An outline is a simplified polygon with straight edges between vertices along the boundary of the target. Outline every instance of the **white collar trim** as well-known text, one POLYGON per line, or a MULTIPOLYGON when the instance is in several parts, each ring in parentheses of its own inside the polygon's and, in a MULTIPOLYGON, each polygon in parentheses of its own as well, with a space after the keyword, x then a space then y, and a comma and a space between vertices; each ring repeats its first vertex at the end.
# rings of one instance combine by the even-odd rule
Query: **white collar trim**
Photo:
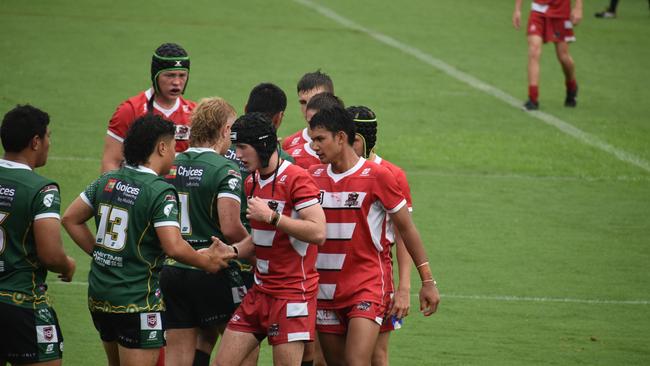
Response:
POLYGON ((276 174, 274 174, 269 177, 265 179, 261 179, 261 177, 259 173, 259 169, 255 174, 258 179, 259 183, 261 189, 262 188, 273 181, 274 178, 281 175, 284 171, 291 163, 285 160, 284 160, 280 166, 277 172, 277 176, 276 174))
POLYGON ((5 168, 14 169, 19 169, 32 170, 28 165, 21 163, 15 162, 10 160, 0 159, 0 166, 5 168))
POLYGON ((149 168, 142 165, 137 166, 137 167, 129 165, 125 165, 126 168, 132 169, 143 173, 147 173, 152 174, 158 176, 158 175, 156 172, 149 168))
MULTIPOLYGON (((162 113, 167 117, 168 117, 176 111, 180 106, 180 98, 179 96, 176 100, 175 104, 171 108, 167 109, 161 106, 154 100, 153 104, 154 108, 158 110, 162 113)), ((154 93, 153 88, 149 88, 145 93, 147 100, 151 99, 154 93)))
POLYGON ((309 136, 308 133, 308 129, 307 127, 303 129, 302 134, 303 139, 307 141, 308 143, 312 142, 312 140, 309 136))
POLYGON ((338 182, 344 178, 353 174, 357 172, 363 165, 366 161, 367 160, 363 158, 359 158, 358 162, 350 169, 349 170, 339 174, 333 172, 331 163, 329 164, 328 165, 327 170, 327 174, 336 182, 338 182))
POLYGON ((184 152, 194 152, 198 153, 209 152, 217 153, 216 150, 212 149, 213 148, 199 147, 190 147, 184 152))

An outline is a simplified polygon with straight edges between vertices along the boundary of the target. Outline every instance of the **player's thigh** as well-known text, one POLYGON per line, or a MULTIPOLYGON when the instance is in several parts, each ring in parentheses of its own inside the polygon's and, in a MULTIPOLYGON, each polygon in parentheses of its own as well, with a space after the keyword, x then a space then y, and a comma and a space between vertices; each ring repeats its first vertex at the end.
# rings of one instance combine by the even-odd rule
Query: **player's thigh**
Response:
POLYGON ((120 363, 118 346, 117 342, 104 342, 106 341, 102 342, 107 358, 108 364, 108 366, 120 366, 120 363))
POLYGON ((146 349, 134 348, 129 348, 119 345, 118 347, 120 363, 120 366, 155 366, 158 360, 160 349, 158 348, 150 348, 146 349))
POLYGON ((165 363, 169 365, 184 365, 191 366, 193 362, 195 351, 197 344, 197 336, 198 330, 195 328, 191 328, 187 329, 168 329, 166 332, 166 341, 167 345, 165 351, 165 363))
POLYGON ((371 319, 359 317, 354 317, 349 320, 347 338, 346 336, 345 357, 348 366, 365 365, 370 364, 372 356, 377 340, 379 333, 380 325, 371 319))
POLYGON ((530 35, 527 37, 528 45, 528 52, 529 58, 538 58, 540 57, 542 52, 543 40, 541 36, 537 35, 530 35))
POLYGON ((274 365, 281 366, 300 365, 304 349, 304 343, 300 341, 298 342, 292 342, 280 344, 273 346, 273 357, 274 365))
POLYGON ((345 334, 327 333, 319 332, 318 336, 323 355, 328 366, 345 366, 345 359, 341 356, 345 354, 346 340, 345 334))
POLYGON ((391 331, 386 331, 384 332, 380 332, 373 352, 371 364, 373 366, 388 366, 388 348, 390 335, 391 331))
POLYGON ((224 333, 221 341, 215 362, 211 365, 223 366, 240 365, 244 360, 259 344, 259 340, 253 333, 249 333, 232 330, 227 328, 224 333))

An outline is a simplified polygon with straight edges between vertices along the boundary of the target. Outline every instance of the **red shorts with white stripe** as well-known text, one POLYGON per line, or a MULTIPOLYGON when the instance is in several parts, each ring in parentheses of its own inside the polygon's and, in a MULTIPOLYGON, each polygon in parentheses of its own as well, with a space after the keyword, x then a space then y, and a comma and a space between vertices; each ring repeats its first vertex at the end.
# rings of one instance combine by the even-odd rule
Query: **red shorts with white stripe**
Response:
POLYGON ((269 345, 275 345, 298 341, 313 341, 315 337, 316 307, 316 297, 303 301, 280 299, 261 292, 254 286, 246 295, 228 323, 227 328, 236 331, 255 334, 259 340, 268 337, 269 345))
POLYGON ((527 35, 536 35, 542 37, 544 43, 551 42, 555 43, 560 42, 574 42, 576 39, 573 30, 573 24, 569 18, 555 18, 547 17, 543 14, 535 11, 531 11, 528 21, 527 30, 527 35))
POLYGON ((338 309, 317 309, 316 328, 318 332, 338 334, 346 334, 349 321, 353 318, 365 318, 371 320, 381 326, 386 312, 386 305, 367 301, 362 301, 351 306, 338 309))

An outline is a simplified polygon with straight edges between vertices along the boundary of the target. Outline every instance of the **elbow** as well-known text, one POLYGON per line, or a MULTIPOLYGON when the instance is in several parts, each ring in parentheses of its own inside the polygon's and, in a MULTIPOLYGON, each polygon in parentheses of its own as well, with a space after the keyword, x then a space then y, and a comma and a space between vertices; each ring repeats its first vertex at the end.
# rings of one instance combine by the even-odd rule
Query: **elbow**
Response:
POLYGON ((65 230, 69 232, 70 230, 70 228, 73 224, 72 219, 68 213, 67 210, 62 217, 61 219, 61 223, 65 230))
POLYGON ((324 244, 327 238, 326 233, 326 231, 323 227, 323 229, 318 231, 314 237, 313 243, 319 245, 319 246, 324 244))

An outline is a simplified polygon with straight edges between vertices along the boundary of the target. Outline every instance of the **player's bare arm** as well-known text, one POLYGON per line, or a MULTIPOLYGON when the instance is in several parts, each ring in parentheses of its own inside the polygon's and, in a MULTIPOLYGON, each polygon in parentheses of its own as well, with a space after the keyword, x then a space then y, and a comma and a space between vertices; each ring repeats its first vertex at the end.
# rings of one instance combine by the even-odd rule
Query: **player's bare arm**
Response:
POLYGON ((76 268, 76 264, 73 258, 66 255, 63 248, 62 240, 60 234, 60 221, 56 218, 42 218, 34 221, 33 226, 34 236, 36 244, 37 255, 40 262, 49 270, 60 274, 59 278, 67 282, 71 281, 76 268))
POLYGON ((181 262, 204 270, 213 273, 225 268, 228 266, 228 260, 235 258, 235 254, 223 244, 214 242, 207 251, 199 252, 195 251, 182 237, 179 228, 172 226, 162 226, 155 229, 163 251, 169 256, 181 262))
POLYGON ((95 237, 88 227, 86 223, 94 214, 93 209, 84 202, 81 197, 77 197, 66 210, 62 218, 62 223, 65 229, 76 244, 85 252, 90 255, 92 254, 95 243, 95 237))
POLYGON ((521 25, 521 6, 522 0, 515 0, 515 7, 512 18, 513 25, 515 29, 519 30, 521 25))
POLYGON ((410 291, 411 287, 410 280, 411 276, 410 275, 412 264, 412 260, 397 229, 395 231, 395 239, 396 255, 398 267, 399 282, 392 301, 389 314, 402 318, 408 315, 410 308, 410 291))
POLYGON ((413 259, 420 276, 422 283, 420 291, 420 309, 426 317, 436 312, 440 299, 436 283, 431 272, 428 259, 420 236, 413 222, 406 206, 405 206, 390 216, 402 236, 406 248, 413 259))
POLYGON ((248 237, 249 235, 242 223, 240 219, 240 213, 241 207, 240 202, 231 198, 219 198, 217 201, 217 207, 219 224, 223 234, 229 243, 233 243, 241 241, 248 237))
POLYGON ((320 245, 325 242, 326 236, 325 215, 320 205, 316 204, 302 209, 298 211, 299 215, 299 219, 294 219, 276 212, 270 209, 264 200, 255 197, 248 200, 247 219, 263 222, 275 225, 278 229, 299 240, 306 242, 320 245))
POLYGON ((571 21, 574 25, 578 25, 582 19, 583 11, 583 1, 581 0, 575 0, 575 3, 571 13, 571 21))
POLYGON ((123 144, 110 135, 105 135, 105 141, 104 150, 101 163, 101 173, 104 173, 108 171, 119 169, 121 165, 123 160, 122 147, 123 144))

